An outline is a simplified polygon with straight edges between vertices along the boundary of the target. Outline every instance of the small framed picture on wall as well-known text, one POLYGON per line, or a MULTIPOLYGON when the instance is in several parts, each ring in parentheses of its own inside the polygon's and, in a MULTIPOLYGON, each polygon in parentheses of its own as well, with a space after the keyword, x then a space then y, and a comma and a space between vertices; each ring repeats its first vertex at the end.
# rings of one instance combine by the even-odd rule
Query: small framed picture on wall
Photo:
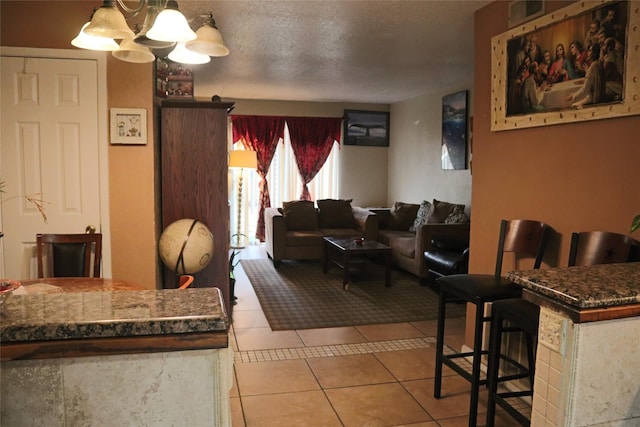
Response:
POLYGON ((110 111, 110 140, 111 144, 120 144, 145 145, 147 142, 147 118, 145 109, 134 109, 112 108, 110 111))
POLYGON ((373 146, 389 147, 389 133, 390 113, 388 112, 345 110, 344 121, 344 145, 373 146))

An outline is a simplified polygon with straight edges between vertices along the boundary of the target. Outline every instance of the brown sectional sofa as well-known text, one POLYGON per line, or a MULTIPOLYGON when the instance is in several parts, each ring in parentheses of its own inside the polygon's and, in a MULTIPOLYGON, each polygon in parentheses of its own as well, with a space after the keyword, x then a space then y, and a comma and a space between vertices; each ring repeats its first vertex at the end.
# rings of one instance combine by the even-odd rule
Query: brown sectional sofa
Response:
POLYGON ((311 201, 301 201, 285 202, 282 208, 265 208, 265 240, 267 253, 277 269, 280 265, 281 261, 286 260, 322 259, 324 249, 323 236, 344 237, 362 237, 376 240, 378 228, 377 216, 369 210, 359 207, 351 207, 351 200, 342 200, 326 199, 317 201, 317 209, 311 201))
POLYGON ((392 208, 377 209, 373 208, 352 207, 349 200, 317 200, 317 208, 311 201, 297 201, 284 203, 282 208, 266 208, 265 213, 265 240, 267 253, 277 269, 283 260, 303 260, 322 259, 324 249, 323 236, 344 237, 361 237, 378 241, 392 248, 392 261, 394 265, 411 273, 419 278, 422 285, 426 284, 429 270, 424 259, 424 252, 435 250, 432 241, 436 239, 469 239, 470 222, 464 211, 464 205, 457 205, 435 200, 431 202, 424 201, 420 204, 396 202, 392 208))
POLYGON ((424 252, 435 250, 432 241, 436 239, 468 239, 470 231, 470 222, 464 211, 464 205, 455 205, 435 200, 431 202, 424 201, 420 204, 415 204, 396 202, 391 209, 372 209, 378 216, 378 241, 392 248, 392 261, 394 265, 403 269, 418 277, 422 285, 426 284, 429 270, 424 259, 424 252))

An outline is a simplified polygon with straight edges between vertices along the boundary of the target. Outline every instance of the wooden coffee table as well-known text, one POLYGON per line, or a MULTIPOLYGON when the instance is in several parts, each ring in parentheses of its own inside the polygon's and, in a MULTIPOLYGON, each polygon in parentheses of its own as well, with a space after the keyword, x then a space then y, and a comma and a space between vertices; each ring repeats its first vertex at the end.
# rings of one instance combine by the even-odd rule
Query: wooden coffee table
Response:
POLYGON ((326 274, 331 263, 335 264, 343 269, 343 290, 349 290, 349 278, 350 268, 357 264, 362 264, 368 256, 375 257, 383 257, 385 261, 385 286, 390 288, 391 284, 390 276, 391 260, 391 248, 381 243, 371 240, 363 240, 355 238, 346 238, 324 237, 324 265, 323 270, 326 274))

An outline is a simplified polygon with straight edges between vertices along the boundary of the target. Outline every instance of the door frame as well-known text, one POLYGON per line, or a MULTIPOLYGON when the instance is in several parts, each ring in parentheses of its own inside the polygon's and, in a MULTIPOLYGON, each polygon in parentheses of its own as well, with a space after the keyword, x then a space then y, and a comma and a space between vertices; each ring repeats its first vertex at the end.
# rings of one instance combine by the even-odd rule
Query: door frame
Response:
POLYGON ((70 49, 49 49, 22 47, 12 47, 0 46, 0 56, 66 59, 95 60, 97 65, 97 105, 98 119, 97 124, 98 128, 99 182, 100 192, 99 196, 100 202, 100 231, 103 235, 102 258, 102 276, 108 278, 112 276, 111 252, 109 191, 108 132, 107 64, 107 56, 108 52, 70 49))

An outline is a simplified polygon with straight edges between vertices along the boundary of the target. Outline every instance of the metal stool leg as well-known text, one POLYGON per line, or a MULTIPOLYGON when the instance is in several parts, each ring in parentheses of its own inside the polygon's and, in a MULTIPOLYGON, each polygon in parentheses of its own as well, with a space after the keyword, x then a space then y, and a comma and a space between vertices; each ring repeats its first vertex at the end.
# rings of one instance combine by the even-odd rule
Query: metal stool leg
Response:
POLYGON ((484 306, 476 304, 476 308, 475 323, 473 357, 472 367, 471 388, 469 414, 469 426, 476 426, 478 402, 479 398, 479 390, 481 382, 480 373, 482 350, 482 341, 484 318, 484 306))
POLYGON ((502 317, 497 313, 493 313, 493 318, 491 326, 487 378, 488 392, 486 427, 494 427, 496 406, 495 395, 497 391, 497 382, 499 370, 500 353, 502 334, 502 317))
POLYGON ((439 290, 438 307, 437 334, 436 348, 435 371, 434 394, 434 398, 440 398, 441 396, 442 373, 443 369, 443 362, 442 358, 444 346, 445 316, 446 302, 446 298, 442 289, 439 290))

